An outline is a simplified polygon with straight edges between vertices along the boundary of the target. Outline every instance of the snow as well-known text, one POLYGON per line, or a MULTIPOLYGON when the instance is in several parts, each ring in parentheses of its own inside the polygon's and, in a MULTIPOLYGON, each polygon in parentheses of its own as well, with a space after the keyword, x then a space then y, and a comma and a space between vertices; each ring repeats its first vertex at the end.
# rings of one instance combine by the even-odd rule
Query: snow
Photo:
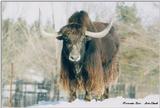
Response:
MULTIPOLYGON (((2 97, 5 98, 9 98, 10 96, 10 91, 3 91, 2 93, 2 97)), ((15 91, 12 91, 12 94, 15 94, 15 91)))
POLYGON ((54 108, 61 107, 70 107, 68 108, 75 107, 73 108, 78 107, 95 107, 93 108, 99 107, 97 108, 102 107, 121 107, 126 108, 124 107, 128 108, 129 107, 136 108, 134 107, 138 108, 137 107, 143 108, 145 107, 149 108, 153 107, 155 108, 159 108, 160 95, 149 95, 142 99, 126 99, 122 97, 112 98, 106 99, 103 101, 98 101, 92 100, 91 102, 87 102, 83 100, 76 99, 76 100, 70 103, 65 101, 53 102, 47 101, 49 102, 41 102, 37 105, 31 106, 27 108, 46 108, 50 107, 54 108), (145 104, 146 102, 149 103, 153 103, 151 104, 145 104), (136 103, 140 103, 141 104, 136 104, 136 103), (130 104, 127 104, 128 103, 130 103, 130 104), (131 104, 132 103, 133 103, 135 104, 131 104), (124 103, 125 103, 126 103, 125 105, 124 103))
POLYGON ((37 89, 37 91, 35 92, 41 93, 44 92, 42 93, 46 93, 49 92, 45 89, 37 89))
MULTIPOLYGON (((3 90, 10 90, 10 85, 5 85, 3 88, 3 90)), ((15 90, 16 89, 16 85, 14 83, 12 86, 12 90, 15 90)))
POLYGON ((27 72, 24 73, 25 78, 32 82, 37 82, 42 83, 44 80, 44 78, 42 74, 40 73, 42 72, 36 72, 38 71, 33 69, 29 69, 25 71, 27 72))

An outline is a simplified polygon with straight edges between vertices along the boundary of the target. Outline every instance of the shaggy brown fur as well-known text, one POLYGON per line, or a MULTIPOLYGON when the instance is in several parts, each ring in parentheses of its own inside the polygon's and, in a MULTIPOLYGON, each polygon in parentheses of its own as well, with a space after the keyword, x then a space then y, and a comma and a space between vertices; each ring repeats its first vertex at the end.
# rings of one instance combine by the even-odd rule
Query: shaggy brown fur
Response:
MULTIPOLYGON (((76 91, 79 90, 84 90, 86 91, 85 98, 86 100, 90 100, 92 95, 93 99, 94 97, 97 99, 103 98, 107 98, 108 96, 108 88, 118 77, 118 68, 117 55, 119 47, 119 40, 115 31, 114 27, 112 27, 108 35, 100 39, 94 38, 93 38, 85 44, 86 49, 84 53, 84 59, 78 64, 82 64, 82 68, 81 73, 77 75, 74 73, 75 69, 75 65, 68 60, 66 59, 66 55, 67 49, 63 45, 61 61, 62 65, 61 70, 61 78, 60 76, 61 83, 63 88, 69 92, 70 96, 70 101, 72 101, 77 97, 76 95, 76 91)), ((73 41, 76 43, 80 36, 84 36, 85 30, 94 31, 92 32, 102 31, 109 24, 105 23, 97 22, 92 23, 87 13, 83 11, 82 11, 74 13, 68 20, 68 25, 64 26, 60 31, 61 34, 66 35, 73 41)))

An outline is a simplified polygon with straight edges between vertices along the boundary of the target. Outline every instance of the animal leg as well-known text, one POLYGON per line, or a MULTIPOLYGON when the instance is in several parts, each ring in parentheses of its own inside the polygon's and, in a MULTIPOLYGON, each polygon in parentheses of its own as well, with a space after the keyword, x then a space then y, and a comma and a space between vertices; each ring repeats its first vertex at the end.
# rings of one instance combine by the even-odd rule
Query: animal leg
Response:
POLYGON ((70 84, 70 90, 69 97, 70 95, 69 99, 69 103, 70 102, 74 101, 77 97, 76 93, 76 89, 75 82, 74 82, 70 84))
POLYGON ((76 92, 75 91, 71 91, 70 94, 69 102, 71 102, 75 100, 77 96, 76 97, 76 92))
POLYGON ((106 88, 104 93, 102 97, 104 99, 110 98, 109 97, 109 88, 106 88))
POLYGON ((103 101, 103 100, 108 98, 108 89, 106 88, 104 88, 104 90, 102 94, 99 94, 95 97, 96 101, 103 101))
POLYGON ((91 93, 87 91, 86 92, 84 100, 89 101, 93 100, 92 99, 91 93))
POLYGON ((95 100, 98 101, 102 101, 103 100, 103 96, 96 96, 95 100))

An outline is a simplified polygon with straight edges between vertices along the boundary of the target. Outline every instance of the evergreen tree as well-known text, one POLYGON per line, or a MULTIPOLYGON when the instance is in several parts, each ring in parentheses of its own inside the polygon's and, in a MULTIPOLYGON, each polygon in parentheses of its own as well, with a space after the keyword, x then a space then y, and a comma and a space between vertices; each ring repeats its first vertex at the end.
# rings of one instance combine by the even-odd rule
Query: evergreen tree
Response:
POLYGON ((127 23, 134 24, 139 22, 141 20, 137 17, 137 13, 136 6, 134 3, 132 6, 128 6, 123 2, 119 3, 117 3, 116 10, 116 11, 118 15, 117 18, 118 16, 119 21, 121 21, 127 23))

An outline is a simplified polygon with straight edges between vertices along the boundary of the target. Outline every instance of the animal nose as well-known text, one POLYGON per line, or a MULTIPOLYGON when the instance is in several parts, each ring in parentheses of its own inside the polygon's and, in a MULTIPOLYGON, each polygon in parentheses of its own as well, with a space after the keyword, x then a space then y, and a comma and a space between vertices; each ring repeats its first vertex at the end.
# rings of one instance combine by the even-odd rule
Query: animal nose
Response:
POLYGON ((69 60, 73 61, 77 61, 76 62, 80 60, 80 55, 70 55, 69 58, 69 60))

